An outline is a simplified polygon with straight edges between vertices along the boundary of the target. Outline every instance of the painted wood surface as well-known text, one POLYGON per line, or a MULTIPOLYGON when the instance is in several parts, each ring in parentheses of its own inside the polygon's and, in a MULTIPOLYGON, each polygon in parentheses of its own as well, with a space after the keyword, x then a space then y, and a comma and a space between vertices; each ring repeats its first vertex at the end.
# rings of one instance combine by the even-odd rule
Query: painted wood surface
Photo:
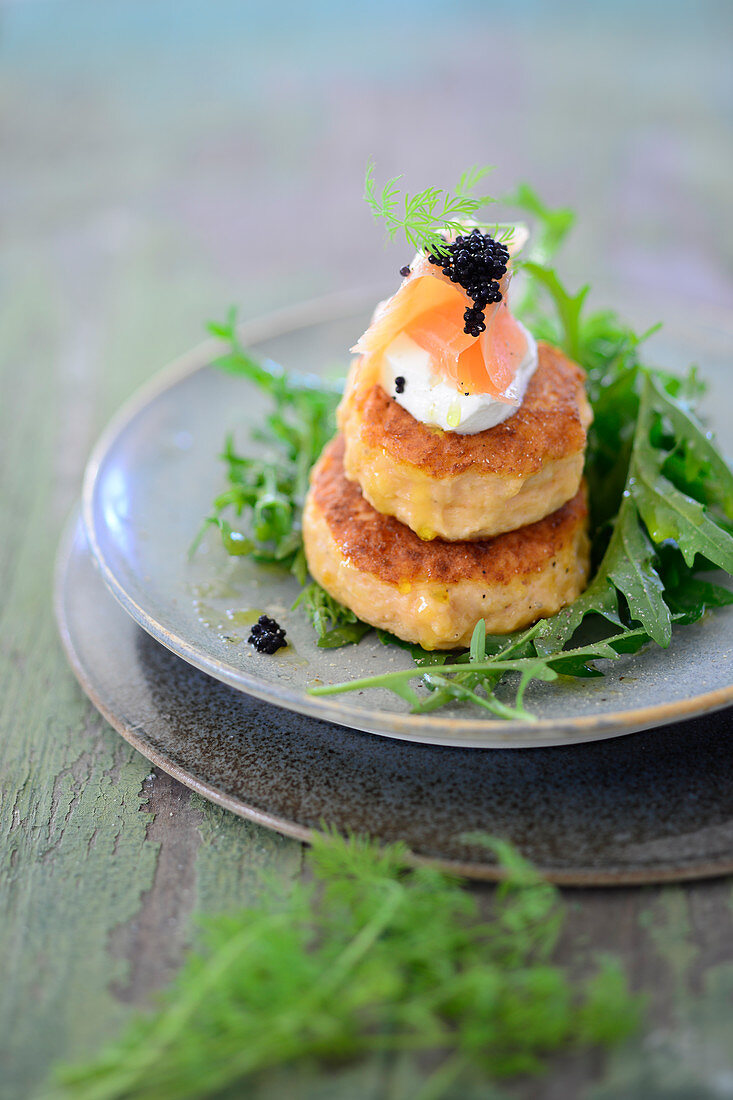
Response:
MULTIPOLYGON (((386 175, 404 169, 415 184, 452 182, 454 165, 495 160, 498 192, 527 177, 556 202, 579 206, 583 221, 565 269, 610 295, 620 286, 656 319, 685 305, 718 324, 731 302, 731 243, 721 228, 729 218, 731 88, 727 66, 732 10, 729 4, 551 5, 520 3, 503 13, 474 4, 376 3, 359 16, 327 3, 279 6, 277 19, 255 4, 29 2, 0 10, 0 213, 2 217, 0 378, 0 1099, 19 1100, 35 1095, 50 1063, 90 1053, 175 972, 199 912, 239 906, 256 897, 262 869, 291 881, 302 869, 302 848, 208 805, 150 767, 107 727, 76 687, 57 641, 51 610, 52 561, 62 522, 77 495, 86 454, 108 416, 141 381, 200 338, 203 321, 239 301, 243 316, 349 284, 390 277, 405 258, 398 249, 381 251, 360 197, 364 161, 372 152, 386 175)), ((617 951, 650 1001, 650 1025, 636 1041, 608 1059, 561 1060, 545 1080, 507 1091, 546 1100, 733 1096, 733 894, 728 880, 659 889, 567 892, 569 919, 562 955, 617 951)), ((415 1090, 413 1072, 404 1064, 375 1062, 339 1075, 269 1081, 260 1096, 406 1098, 415 1090)))

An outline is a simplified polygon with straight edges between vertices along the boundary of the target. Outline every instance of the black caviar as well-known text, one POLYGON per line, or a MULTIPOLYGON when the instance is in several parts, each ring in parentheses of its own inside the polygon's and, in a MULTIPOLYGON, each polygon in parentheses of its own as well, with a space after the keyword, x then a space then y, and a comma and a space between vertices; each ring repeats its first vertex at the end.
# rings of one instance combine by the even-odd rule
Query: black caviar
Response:
POLYGON ((248 639, 248 643, 253 645, 258 652, 272 655, 280 648, 287 645, 285 631, 277 622, 263 614, 252 627, 248 639))
POLYGON ((509 252, 504 245, 476 227, 470 234, 458 236, 455 241, 447 245, 445 253, 438 254, 428 253, 430 263, 440 266, 451 281, 459 284, 473 301, 473 306, 464 311, 465 333, 477 338, 486 327, 484 310, 488 304, 501 302, 502 297, 498 282, 507 271, 509 252))
POLYGON ((399 272, 402 277, 407 277, 410 273, 410 265, 404 265, 399 272))
POLYGON ((402 394, 405 389, 406 379, 402 376, 397 376, 395 379, 395 389, 397 394, 402 394))

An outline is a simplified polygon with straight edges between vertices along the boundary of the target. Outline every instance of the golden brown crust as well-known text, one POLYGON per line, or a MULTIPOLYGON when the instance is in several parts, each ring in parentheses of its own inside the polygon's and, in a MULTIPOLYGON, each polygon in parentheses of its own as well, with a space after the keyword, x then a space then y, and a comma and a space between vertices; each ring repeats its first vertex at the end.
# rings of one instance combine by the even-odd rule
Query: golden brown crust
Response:
POLYGON ((539 365, 529 384, 524 400, 518 411, 507 420, 491 429, 470 435, 463 435, 428 426, 416 420, 378 385, 366 377, 363 385, 358 373, 349 388, 340 413, 340 427, 349 432, 357 430, 365 447, 382 448, 395 462, 412 464, 433 478, 453 478, 472 468, 504 477, 528 477, 548 462, 559 460, 584 450, 588 415, 584 394, 584 372, 558 349, 541 341, 538 345, 539 365))
POLYGON ((570 501, 551 515, 528 526, 486 540, 449 542, 438 539, 423 541, 411 530, 392 517, 380 514, 364 499, 357 485, 346 478, 343 469, 344 442, 338 435, 325 449, 312 474, 311 498, 324 519, 336 544, 344 557, 360 570, 395 585, 425 578, 438 584, 455 584, 465 579, 480 580, 488 587, 504 585, 519 577, 530 576, 547 566, 567 545, 574 531, 585 526, 587 514, 586 495, 584 485, 570 501))

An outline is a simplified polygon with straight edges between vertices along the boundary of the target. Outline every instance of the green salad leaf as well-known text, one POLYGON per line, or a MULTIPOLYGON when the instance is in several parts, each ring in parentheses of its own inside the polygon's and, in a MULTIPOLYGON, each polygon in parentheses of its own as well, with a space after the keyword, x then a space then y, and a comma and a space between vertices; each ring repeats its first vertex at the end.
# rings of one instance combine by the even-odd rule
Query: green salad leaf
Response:
MULTIPOLYGON (((556 344, 586 369, 588 394, 594 418, 588 434, 585 474, 589 488, 593 566, 589 586, 573 604, 514 637, 488 639, 475 634, 472 652, 445 657, 379 632, 380 639, 408 650, 416 665, 404 673, 315 688, 319 694, 381 686, 396 692, 419 714, 460 699, 501 718, 527 718, 523 696, 530 680, 600 673, 592 659, 632 652, 648 640, 665 647, 670 644, 673 626, 694 623, 707 611, 733 602, 731 591, 703 575, 715 567, 733 573, 733 474, 695 409, 705 389, 694 368, 681 377, 645 362, 645 343, 659 325, 639 334, 613 311, 588 309, 589 286, 570 291, 551 262, 574 223, 573 211, 548 207, 531 188, 524 184, 506 200, 537 223, 528 259, 517 262, 520 284, 515 311, 536 336, 556 344), (581 627, 604 638, 611 652, 586 652, 574 638, 581 627), (497 698, 495 688, 515 676, 514 701, 497 698), (409 682, 418 675, 426 691, 419 694, 409 682), (560 658, 575 641, 573 661, 560 658)), ((338 391, 328 384, 254 361, 238 341, 232 313, 223 324, 209 326, 229 347, 218 365, 252 381, 272 397, 274 408, 258 441, 270 444, 271 454, 254 459, 238 454, 229 439, 223 453, 228 482, 206 522, 218 525, 227 552, 285 565, 304 584, 307 577, 299 522, 310 468, 333 431, 338 391)), ((462 177, 455 196, 431 188, 399 204, 396 178, 377 196, 370 164, 366 198, 375 215, 385 219, 390 237, 402 228, 416 247, 432 247, 442 225, 454 231, 450 220, 473 216, 481 201, 467 196, 487 170, 472 169, 462 177)), ((308 612, 323 648, 358 642, 371 629, 312 581, 296 602, 308 612)))
POLYGON ((677 603, 687 592, 687 622, 700 617, 709 606, 720 606, 702 598, 696 571, 716 566, 733 573, 733 539, 727 525, 733 518, 733 474, 693 411, 702 389, 694 371, 683 379, 640 363, 639 348, 654 329, 639 337, 608 311, 582 316, 587 287, 572 297, 565 291, 555 272, 528 261, 522 267, 535 279, 541 269, 540 283, 555 303, 558 322, 552 338, 588 370, 588 389, 595 419, 589 432, 586 468, 597 544, 606 545, 587 590, 570 606, 542 624, 534 645, 538 653, 548 654, 562 648, 588 614, 600 615, 614 627, 639 622, 657 644, 667 647, 671 639, 671 610, 660 550, 671 540, 681 552, 685 567, 678 566, 676 575, 677 603), (696 592, 697 604, 689 598, 696 592))
POLYGON ((484 620, 479 620, 474 630, 469 651, 462 659, 444 661, 437 672, 427 671, 421 666, 360 678, 340 683, 315 686, 309 690, 312 695, 326 696, 371 688, 387 689, 408 702, 414 714, 433 710, 451 700, 470 702, 505 720, 533 721, 534 717, 523 705, 525 691, 532 681, 554 682, 561 675, 586 678, 603 674, 594 663, 602 659, 614 660, 623 653, 634 653, 649 640, 649 635, 644 629, 624 630, 591 644, 542 656, 537 651, 538 623, 496 652, 494 639, 487 639, 484 620), (517 674, 514 685, 514 701, 510 705, 495 697, 494 687, 509 673, 517 674), (422 698, 409 682, 417 678, 434 695, 422 698))
POLYGON ((221 457, 226 469, 227 488, 215 498, 212 509, 192 547, 194 553, 206 526, 213 525, 219 528, 226 552, 236 555, 247 554, 259 562, 280 565, 292 572, 302 585, 306 583, 307 573, 301 533, 301 516, 311 468, 335 430, 335 412, 342 389, 316 377, 287 372, 277 364, 259 362, 248 353, 239 340, 236 328, 236 311, 232 309, 223 323, 209 323, 209 332, 227 343, 227 352, 214 361, 213 366, 253 383, 272 399, 273 409, 265 419, 263 428, 252 433, 258 445, 256 458, 236 452, 232 436, 227 436, 221 457), (225 514, 247 525, 247 534, 233 527, 225 514))
POLYGON ((521 183, 513 194, 506 196, 503 200, 503 205, 521 209, 535 218, 535 228, 531 248, 531 259, 538 264, 547 263, 556 253, 575 223, 575 213, 569 208, 550 208, 527 183, 521 183))
POLYGON ((411 1058, 430 1050, 434 1063, 413 1100, 437 1100, 466 1081, 485 1083, 541 1071, 555 1050, 583 1051, 620 1042, 640 1025, 642 999, 631 995, 619 963, 603 958, 583 979, 551 961, 566 916, 560 896, 508 843, 480 835, 463 837, 467 846, 490 847, 503 877, 488 905, 463 888, 461 881, 434 868, 412 865, 405 845, 385 846, 332 834, 315 838, 307 859, 309 876, 284 893, 272 890, 259 907, 207 919, 195 948, 155 1010, 136 1017, 121 1038, 84 1065, 62 1067, 44 1100, 198 1100, 225 1095, 245 1096, 267 1070, 307 1062, 331 1066, 377 1053, 398 1052, 411 1058))
POLYGON ((293 608, 302 606, 312 623, 318 636, 317 645, 322 648, 338 648, 344 645, 356 643, 373 628, 369 625, 358 619, 354 612, 345 607, 328 594, 317 582, 311 581, 303 590, 294 603, 293 608))

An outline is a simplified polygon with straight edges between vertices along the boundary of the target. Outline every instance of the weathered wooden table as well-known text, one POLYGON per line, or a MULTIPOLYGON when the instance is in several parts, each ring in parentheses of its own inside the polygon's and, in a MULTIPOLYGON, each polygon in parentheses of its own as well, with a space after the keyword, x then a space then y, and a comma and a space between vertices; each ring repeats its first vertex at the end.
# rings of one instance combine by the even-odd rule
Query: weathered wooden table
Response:
MULTIPOLYGON (((207 5, 34 1, 1 10, 0 104, 3 320, 0 330, 0 1098, 31 1097, 52 1062, 90 1053, 175 972, 198 912, 240 906, 252 898, 263 866, 286 880, 300 874, 302 847, 220 811, 154 770, 107 726, 77 688, 60 649, 51 612, 51 572, 60 526, 78 494, 86 454, 107 417, 140 382, 200 338, 202 323, 238 301, 245 317, 343 285, 390 277, 404 259, 400 250, 383 252, 359 194, 366 156, 374 153, 383 174, 404 170, 411 185, 451 183, 457 167, 486 159, 497 163, 496 191, 527 177, 554 202, 578 206, 583 219, 564 268, 578 282, 590 279, 607 300, 621 287, 651 321, 684 308, 719 324, 731 301, 729 206, 731 163, 730 4, 549 5, 518 3, 505 12, 470 4, 376 3, 348 16, 336 5, 207 5)), ((567 891, 570 919, 562 952, 620 952, 636 985, 651 997, 650 1027, 631 1046, 605 1060, 564 1061, 518 1095, 547 1098, 733 1097, 733 897, 729 880, 659 888, 567 891)), ((411 1094, 404 1067, 375 1062, 339 1078, 288 1085, 292 1096, 403 1097, 411 1094)))

